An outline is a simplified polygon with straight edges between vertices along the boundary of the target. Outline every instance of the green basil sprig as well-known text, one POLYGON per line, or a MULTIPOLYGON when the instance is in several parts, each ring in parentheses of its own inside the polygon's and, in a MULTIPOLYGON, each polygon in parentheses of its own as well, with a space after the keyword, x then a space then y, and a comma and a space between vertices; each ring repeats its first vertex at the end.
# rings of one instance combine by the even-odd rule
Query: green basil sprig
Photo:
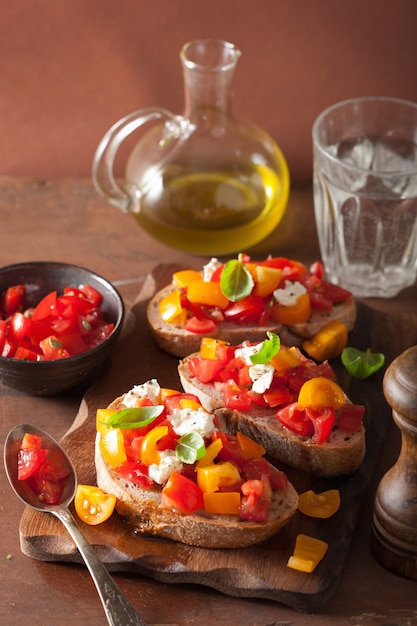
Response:
POLYGON ((220 286, 223 293, 227 298, 233 302, 241 300, 250 294, 254 286, 254 282, 250 273, 242 259, 242 255, 238 254, 238 259, 232 259, 225 264, 220 277, 220 286))
POLYGON ((192 431, 180 437, 177 443, 176 450, 175 450, 177 458, 184 463, 191 464, 203 457, 206 453, 206 449, 203 438, 199 433, 192 431))
POLYGON ((106 426, 114 428, 129 429, 140 428, 146 426, 155 420, 164 410, 164 405, 157 405, 155 406, 149 406, 134 408, 123 409, 122 411, 118 411, 107 420, 106 426))
POLYGON ((255 354, 250 356, 250 359, 253 364, 265 364, 269 362, 276 355, 280 349, 280 338, 277 334, 267 331, 268 339, 264 340, 262 344, 261 349, 255 354))
POLYGON ((342 363, 350 374, 354 377, 360 379, 366 379, 374 373, 381 369, 385 361, 385 356, 381 353, 372 353, 370 349, 362 351, 352 347, 346 347, 342 352, 341 357, 342 363))

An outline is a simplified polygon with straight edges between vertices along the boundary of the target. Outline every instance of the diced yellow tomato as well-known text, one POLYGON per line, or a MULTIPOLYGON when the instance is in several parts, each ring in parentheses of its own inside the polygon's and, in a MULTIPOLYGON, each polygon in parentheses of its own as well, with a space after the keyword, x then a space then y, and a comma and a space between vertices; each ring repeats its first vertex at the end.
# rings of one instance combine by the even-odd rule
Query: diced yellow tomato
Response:
POLYGON ((164 298, 162 298, 159 304, 159 308, 161 317, 164 322, 182 326, 185 324, 187 317, 187 313, 181 304, 181 294, 179 290, 175 289, 167 294, 164 298))
POLYGON ((323 327, 313 338, 304 341, 302 345, 304 350, 314 359, 318 361, 322 361, 332 359, 338 357, 346 346, 348 339, 348 334, 346 325, 338 320, 332 320, 323 327))
POLYGON ((114 510, 116 502, 116 498, 113 494, 108 494, 98 487, 87 485, 78 484, 76 490, 74 501, 75 509, 81 520, 90 525, 97 525, 107 520, 112 514, 114 510))
POLYGON ((98 433, 105 435, 108 431, 109 427, 107 425, 108 420, 114 415, 117 411, 113 409, 97 409, 96 416, 96 429, 98 433))
POLYGON ((228 306, 229 302, 228 298, 223 293, 221 290, 220 283, 216 282, 194 281, 187 286, 187 297, 190 302, 210 306, 216 306, 224 310, 228 306))
POLYGON ((217 339, 209 337, 203 337, 200 344, 200 354, 202 358, 209 359, 216 359, 216 349, 219 344, 227 345, 228 342, 217 339))
POLYGON ((300 533, 296 538, 295 546, 293 554, 289 559, 286 566, 303 572, 310 573, 315 569, 318 564, 324 557, 328 548, 328 544, 323 541, 300 533))
POLYGON ((260 444, 256 442, 242 433, 238 431, 236 434, 239 445, 242 450, 243 454, 245 460, 262 457, 266 452, 265 448, 260 444))
POLYGON ((153 464, 159 464, 160 460, 160 454, 157 448, 157 442, 163 437, 168 434, 168 426, 162 425, 163 426, 158 426, 149 431, 143 438, 140 445, 140 449, 139 453, 140 459, 145 465, 149 466, 153 464))
POLYGON ((201 403, 195 400, 188 398, 181 398, 179 401, 179 405, 180 409, 188 409, 196 411, 202 407, 201 403))
POLYGON ((306 491, 299 495, 299 509, 302 513, 311 517, 326 519, 330 517, 336 513, 340 506, 340 494, 338 489, 332 489, 320 493, 316 493, 312 490, 306 491))
POLYGON ((213 464, 214 461, 223 447, 223 443, 220 436, 207 446, 205 455, 197 461, 196 465, 196 469, 207 466, 213 464))
POLYGON ((177 390, 168 388, 161 388, 160 391, 160 398, 161 403, 163 403, 167 397, 181 393, 177 390))
POLYGON ((300 365, 302 361, 302 356, 299 350, 294 346, 288 347, 281 345, 279 350, 276 355, 272 358, 270 362, 274 367, 277 372, 283 371, 300 365))
POLYGON ((256 295, 263 297, 270 295, 279 286, 281 275, 281 269, 262 265, 256 265, 254 275, 255 286, 253 292, 256 295))
POLYGON ((280 324, 289 325, 301 323, 307 321, 311 313, 311 305, 309 293, 303 293, 296 300, 295 304, 286 306, 278 303, 272 305, 270 311, 271 319, 275 322, 280 324))
POLYGON ((241 497, 239 492, 213 492, 209 493, 203 493, 204 503, 204 507, 207 513, 214 514, 238 515, 240 509, 241 497))
POLYGON ((172 281, 174 285, 180 288, 186 287, 192 282, 198 281, 202 281, 203 277, 201 273, 196 270, 190 269, 186 270, 182 270, 174 273, 173 276, 172 281))
POLYGON ((100 451, 104 459, 111 467, 115 468, 127 460, 127 456, 125 451, 123 433, 121 429, 117 428, 111 428, 100 436, 99 445, 100 451))
POLYGON ((302 386, 299 392, 298 401, 299 405, 305 408, 310 408, 314 410, 318 410, 330 407, 336 410, 346 404, 346 397, 342 389, 336 382, 324 377, 316 377, 306 381, 302 386))
POLYGON ((241 479, 240 474, 236 466, 230 462, 227 461, 222 463, 208 465, 197 469, 197 483, 203 492, 208 493, 217 491, 220 486, 229 486, 238 483, 241 479))

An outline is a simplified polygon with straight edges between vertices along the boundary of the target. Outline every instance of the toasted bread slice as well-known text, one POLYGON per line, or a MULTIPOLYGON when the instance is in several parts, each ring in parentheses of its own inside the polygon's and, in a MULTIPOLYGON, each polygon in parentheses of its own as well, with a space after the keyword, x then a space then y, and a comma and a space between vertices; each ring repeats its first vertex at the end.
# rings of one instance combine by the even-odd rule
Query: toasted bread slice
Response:
MULTIPOLYGON (((331 311, 314 310, 306 322, 289 326, 278 325, 273 323, 263 326, 252 324, 237 324, 230 322, 223 322, 217 325, 216 329, 210 336, 235 344, 239 344, 245 340, 252 342, 262 341, 267 331, 273 332, 280 335, 282 344, 288 346, 300 346, 304 340, 312 337, 331 320, 336 319, 344 323, 348 331, 353 329, 356 318, 356 305, 353 297, 350 297, 342 303, 333 306, 331 311)), ((163 321, 160 314, 159 304, 162 299, 177 287, 170 285, 156 293, 150 301, 147 310, 147 317, 150 329, 160 348, 169 353, 181 358, 199 350, 202 335, 188 331, 181 327, 163 321)))
MULTIPOLYGON (((266 540, 278 532, 291 519, 298 507, 298 493, 288 480, 284 489, 273 491, 271 506, 266 521, 260 522, 243 520, 237 515, 211 515, 202 510, 187 515, 160 508, 162 487, 156 486, 148 489, 142 488, 119 476, 104 459, 100 451, 99 440, 101 434, 97 433, 95 449, 95 461, 97 480, 97 485, 107 492, 116 495, 116 510, 122 516, 140 533, 173 540, 190 545, 207 548, 229 548, 246 547, 266 540)), ((114 401, 109 408, 116 409, 123 409, 123 396, 114 401)))
POLYGON ((313 443, 310 437, 304 437, 294 433, 281 424, 275 415, 276 410, 268 407, 253 406, 249 411, 240 411, 224 408, 223 396, 220 387, 221 383, 205 384, 192 377, 186 359, 180 362, 178 369, 181 384, 186 392, 195 394, 206 409, 216 414, 219 429, 230 433, 241 432, 264 446, 268 455, 272 458, 291 467, 325 477, 349 474, 355 471, 363 461, 365 453, 365 429, 363 425, 356 431, 352 432, 339 429, 335 427, 327 440, 319 444, 313 443))

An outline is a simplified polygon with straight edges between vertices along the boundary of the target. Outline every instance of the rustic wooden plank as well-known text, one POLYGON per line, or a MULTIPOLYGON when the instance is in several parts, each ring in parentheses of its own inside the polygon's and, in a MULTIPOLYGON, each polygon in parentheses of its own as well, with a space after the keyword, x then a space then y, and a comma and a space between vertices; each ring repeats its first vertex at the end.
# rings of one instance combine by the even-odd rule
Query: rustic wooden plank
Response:
MULTIPOLYGON (((82 526, 90 542, 98 548, 101 556, 112 571, 133 571, 167 583, 198 583, 237 597, 271 599, 301 611, 320 612, 330 600, 341 577, 360 510, 363 495, 370 481, 392 415, 382 393, 382 371, 366 381, 352 380, 339 364, 335 364, 339 379, 352 400, 366 405, 367 450, 364 462, 359 470, 349 478, 319 479, 284 467, 299 492, 309 488, 319 491, 333 486, 340 489, 342 505, 338 513, 329 520, 314 520, 297 513, 287 527, 266 543, 250 548, 231 550, 211 550, 195 548, 166 541, 135 536, 129 526, 116 515, 100 527, 82 526), (285 565, 293 548, 295 537, 299 532, 313 535, 330 543, 328 553, 315 572, 309 575, 291 570, 285 565)), ((177 359, 161 351, 154 342, 146 324, 146 304, 152 293, 169 281, 174 265, 159 265, 149 277, 128 316, 124 332, 111 363, 101 379, 87 392, 74 424, 63 440, 77 468, 80 482, 94 483, 93 454, 95 430, 95 411, 134 385, 153 377, 157 378, 163 386, 178 387, 177 359)), ((384 352, 387 358, 386 365, 403 350, 417 342, 417 315, 411 313, 387 314, 359 305, 357 322, 349 344, 384 352)), ((62 560, 70 562, 81 562, 60 524, 28 509, 23 514, 20 526, 22 550, 29 556, 42 560, 62 560)))

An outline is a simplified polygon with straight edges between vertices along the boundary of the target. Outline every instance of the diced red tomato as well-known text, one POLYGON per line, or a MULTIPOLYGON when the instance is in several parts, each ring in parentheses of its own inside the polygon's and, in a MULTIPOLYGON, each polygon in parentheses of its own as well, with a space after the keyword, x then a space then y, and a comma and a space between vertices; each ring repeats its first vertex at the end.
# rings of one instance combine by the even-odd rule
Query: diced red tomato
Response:
POLYGON ((17 343, 21 342, 25 337, 29 336, 31 327, 32 321, 22 313, 18 311, 14 312, 9 320, 9 336, 11 340, 17 343))
POLYGON ((143 488, 150 488, 155 484, 152 478, 149 477, 148 473, 148 469, 146 465, 137 460, 127 460, 113 470, 118 474, 118 475, 143 488))
POLYGON ((35 472, 27 480, 28 484, 39 500, 48 504, 56 504, 60 502, 64 487, 64 480, 60 481, 54 481, 45 479, 41 477, 35 472))
POLYGON ((241 488, 243 495, 240 513, 241 519, 259 522, 262 522, 266 520, 268 515, 271 503, 271 488, 268 481, 264 479, 255 479, 246 481, 241 488))
POLYGON ((260 297, 252 294, 236 302, 232 302, 224 311, 225 320, 237 323, 247 323, 256 321, 264 309, 264 300, 260 297))
POLYGON ((273 490, 281 490, 287 488, 288 481, 285 473, 271 465, 264 457, 258 457, 247 460, 244 464, 242 470, 245 480, 256 479, 261 479, 263 475, 268 478, 273 490))
POLYGON ((222 367, 222 364, 216 359, 209 359, 197 357, 192 357, 187 360, 188 366, 192 375, 200 381, 200 382, 205 383, 215 380, 218 374, 222 367))
POLYGON ((310 408, 306 408, 306 415, 311 421, 313 425, 314 431, 312 438, 313 443, 319 444, 326 440, 329 436, 335 423, 335 410, 329 406, 323 409, 314 410, 310 408))
POLYGON ((362 423, 363 418, 365 411, 365 406, 347 403, 338 410, 337 420, 337 424, 339 428, 344 430, 356 432, 360 427, 362 423))
POLYGON ((277 419, 286 427, 293 432, 299 435, 309 437, 313 435, 314 431, 314 427, 311 419, 306 414, 305 410, 296 401, 278 410, 276 414, 277 419))
POLYGON ((35 448, 30 448, 20 449, 18 455, 18 480, 26 480, 39 468, 47 453, 47 449, 35 448))
POLYGON ((167 509, 184 514, 189 514, 204 507, 204 503, 203 492, 197 484, 179 472, 173 472, 170 476, 165 486, 162 490, 160 508, 167 509))
POLYGON ((37 305, 33 311, 32 316, 32 320, 36 321, 43 320, 47 318, 54 313, 57 295, 57 291, 52 291, 45 296, 37 305))
POLYGON ((47 360, 53 360, 65 358, 69 357, 70 355, 66 349, 64 348, 62 342, 58 338, 54 336, 50 336, 40 342, 40 346, 42 350, 43 354, 47 360))
POLYGON ((213 332, 216 328, 216 323, 211 319, 200 319, 194 315, 186 322, 185 326, 185 330, 199 334, 209 334, 213 332))
POLYGON ((2 354, 6 338, 7 332, 7 324, 6 320, 1 320, 0 318, 0 354, 2 354))
POLYGON ((79 289, 92 304, 94 307, 98 307, 100 305, 102 298, 100 292, 91 285, 87 284, 82 284, 84 285, 80 285, 79 289))
POLYGON ((224 383, 223 392, 225 406, 231 409, 242 410, 244 411, 249 409, 251 405, 251 398, 247 389, 238 385, 234 380, 230 379, 224 383))
POLYGON ((17 285, 9 287, 2 295, 1 300, 1 311, 6 319, 7 318, 10 317, 14 312, 19 311, 23 311, 25 302, 25 289, 24 285, 17 285))
POLYGON ((246 461, 243 451, 237 440, 235 435, 227 434, 219 431, 215 431, 212 436, 212 440, 220 438, 223 444, 222 449, 218 452, 218 461, 225 462, 229 461, 235 464, 238 468, 242 468, 246 461))

